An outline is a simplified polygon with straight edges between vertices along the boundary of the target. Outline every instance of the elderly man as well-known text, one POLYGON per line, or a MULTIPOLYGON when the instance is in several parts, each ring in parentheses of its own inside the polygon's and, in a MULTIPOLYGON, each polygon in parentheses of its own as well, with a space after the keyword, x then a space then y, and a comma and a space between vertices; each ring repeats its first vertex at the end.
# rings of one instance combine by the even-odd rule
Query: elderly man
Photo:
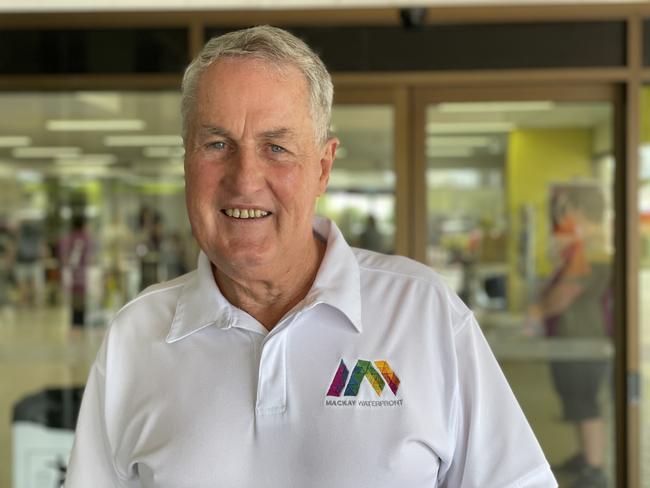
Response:
POLYGON ((193 232, 201 250, 196 271, 169 282, 151 287, 117 313, 91 371, 79 419, 67 488, 150 487, 180 488, 249 487, 382 487, 556 487, 546 460, 470 312, 430 269, 409 260, 350 248, 333 222, 313 217, 316 198, 325 191, 339 141, 328 135, 333 87, 324 65, 305 44, 280 28, 258 27, 213 38, 184 74, 183 105, 187 207, 193 232))

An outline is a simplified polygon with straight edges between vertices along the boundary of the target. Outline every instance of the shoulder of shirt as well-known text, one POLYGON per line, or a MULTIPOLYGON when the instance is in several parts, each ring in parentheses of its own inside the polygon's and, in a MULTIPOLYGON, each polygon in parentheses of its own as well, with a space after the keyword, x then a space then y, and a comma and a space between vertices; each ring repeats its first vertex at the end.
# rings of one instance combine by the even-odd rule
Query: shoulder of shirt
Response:
POLYGON ((143 290, 134 298, 123 306, 115 315, 114 321, 132 309, 140 305, 147 306, 151 305, 152 300, 155 301, 164 298, 160 295, 171 294, 176 298, 181 292, 183 286, 198 272, 194 270, 185 274, 168 281, 155 284, 148 287, 143 290))
POLYGON ((430 267, 407 257, 396 255, 389 255, 358 248, 352 248, 356 259, 361 271, 373 273, 382 274, 388 279, 396 283, 419 282, 430 289, 433 293, 444 299, 449 305, 458 324, 462 323, 473 315, 469 309, 453 290, 449 287, 442 276, 430 267))
POLYGON ((364 270, 398 276, 408 279, 423 281, 429 283, 433 286, 439 286, 446 287, 443 278, 431 268, 421 263, 407 257, 396 255, 388 255, 368 250, 357 248, 352 248, 359 267, 364 270))

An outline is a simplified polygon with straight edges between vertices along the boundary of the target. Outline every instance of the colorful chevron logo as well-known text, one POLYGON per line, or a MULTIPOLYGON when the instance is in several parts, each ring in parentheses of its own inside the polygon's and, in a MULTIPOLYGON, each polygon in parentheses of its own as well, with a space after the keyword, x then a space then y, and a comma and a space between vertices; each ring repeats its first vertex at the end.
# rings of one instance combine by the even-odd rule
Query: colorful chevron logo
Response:
POLYGON ((387 361, 382 360, 374 361, 374 366, 371 361, 359 359, 356 364, 350 376, 346 363, 341 359, 339 366, 335 374, 327 393, 328 396, 340 397, 342 393, 345 397, 356 397, 364 378, 368 380, 379 397, 381 394, 387 384, 395 396, 396 395, 400 384, 400 380, 389 365, 387 361))

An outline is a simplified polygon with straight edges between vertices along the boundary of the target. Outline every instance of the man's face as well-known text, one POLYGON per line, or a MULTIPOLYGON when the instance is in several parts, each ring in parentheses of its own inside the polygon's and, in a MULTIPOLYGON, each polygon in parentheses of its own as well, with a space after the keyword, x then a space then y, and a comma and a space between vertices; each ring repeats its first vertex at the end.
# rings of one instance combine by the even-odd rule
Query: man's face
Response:
POLYGON ((190 117, 185 159, 186 199, 189 217, 195 238, 211 260, 220 270, 243 275, 263 270, 281 274, 298 260, 313 243, 311 227, 316 198, 325 191, 337 143, 335 138, 324 144, 316 140, 314 125, 311 115, 306 80, 296 67, 288 66, 281 72, 263 61, 247 58, 230 58, 217 61, 205 71, 199 82, 194 109, 190 117))

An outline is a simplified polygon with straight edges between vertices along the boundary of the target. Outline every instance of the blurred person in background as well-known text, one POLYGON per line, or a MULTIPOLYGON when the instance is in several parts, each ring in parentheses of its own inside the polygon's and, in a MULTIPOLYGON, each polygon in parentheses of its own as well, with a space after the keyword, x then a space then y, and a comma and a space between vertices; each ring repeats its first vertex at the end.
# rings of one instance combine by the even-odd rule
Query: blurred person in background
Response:
POLYGON ((71 323, 73 327, 83 327, 86 322, 86 299, 88 283, 88 267, 93 256, 93 245, 91 236, 87 226, 86 218, 82 213, 72 217, 71 228, 70 232, 61 239, 59 245, 59 257, 63 273, 64 286, 69 292, 71 311, 71 323))
MULTIPOLYGON (((606 339, 611 333, 611 311, 609 304, 611 285, 611 257, 608 252, 604 228, 605 201, 601 189, 587 185, 575 185, 561 190, 554 197, 554 238, 558 263, 548 282, 544 287, 537 302, 530 310, 531 320, 543 322, 547 337, 574 339, 606 339)), ((562 403, 564 420, 575 425, 578 441, 578 452, 556 468, 558 472, 570 473, 576 476, 571 488, 600 488, 608 485, 604 471, 605 429, 597 396, 606 378, 610 365, 606 359, 577 359, 568 361, 552 361, 551 372, 554 385, 562 403)))
POLYGON ((15 282, 13 271, 14 270, 16 255, 16 247, 15 236, 7 220, 3 218, 0 221, 0 323, 9 322, 11 307, 13 304, 13 289, 15 282))
POLYGON ((164 230, 163 219, 160 213, 147 206, 143 206, 140 211, 139 218, 139 225, 136 250, 136 254, 140 264, 140 290, 158 282, 159 281, 160 253, 164 235, 164 230))
POLYGON ((45 270, 43 261, 47 255, 47 250, 42 221, 34 219, 22 219, 19 224, 16 241, 16 260, 15 273, 18 290, 18 304, 25 306, 40 306, 44 304, 45 282, 45 270))
POLYGON ((378 252, 384 252, 384 238, 378 228, 376 219, 374 215, 369 214, 366 219, 365 227, 359 237, 359 246, 362 248, 378 252))

